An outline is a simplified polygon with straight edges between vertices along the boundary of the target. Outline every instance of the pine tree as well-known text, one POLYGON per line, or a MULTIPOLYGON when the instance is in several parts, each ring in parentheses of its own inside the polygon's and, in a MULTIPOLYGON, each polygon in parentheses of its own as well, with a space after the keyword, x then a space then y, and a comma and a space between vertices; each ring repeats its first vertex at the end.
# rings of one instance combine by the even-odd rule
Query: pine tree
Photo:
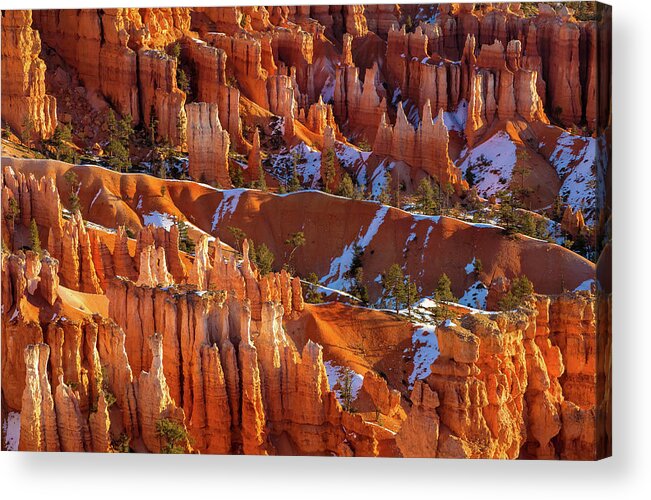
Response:
POLYGON ((305 235, 302 231, 298 231, 300 232, 291 233, 285 241, 285 245, 291 246, 291 250, 288 257, 287 262, 288 266, 291 262, 294 254, 298 248, 304 246, 306 243, 305 235))
POLYGON ((389 268, 383 275, 382 279, 383 293, 383 300, 386 306, 393 300, 396 312, 398 312, 402 304, 402 300, 404 296, 404 278, 402 270, 399 265, 394 263, 389 268))
POLYGON ((355 190, 355 188, 351 178, 349 174, 345 173, 342 178, 339 188, 338 195, 349 198, 353 198, 355 190))
POLYGON ((302 186, 301 187, 301 182, 300 182, 296 165, 294 165, 292 169, 292 175, 288 186, 287 187, 288 192, 294 192, 300 190, 302 186))
POLYGON ((312 272, 308 275, 307 280, 308 284, 305 293, 305 300, 307 303, 316 304, 322 303, 324 299, 323 296, 324 294, 318 291, 319 285, 319 280, 317 274, 312 272))
POLYGON ((265 171, 262 165, 261 161, 259 167, 258 181, 257 188, 263 191, 267 191, 267 187, 266 180, 265 171))
POLYGON ((352 412, 353 410, 352 403, 354 398, 353 391, 353 383, 354 373, 349 367, 339 367, 338 372, 338 383, 340 387, 339 392, 339 397, 342 407, 345 411, 352 412))
POLYGON ((263 276, 270 273, 272 270, 272 265, 275 259, 274 255, 265 243, 263 243, 257 248, 256 260, 255 262, 259 272, 263 276))
POLYGON ((30 244, 32 251, 40 255, 42 254, 42 250, 39 233, 37 225, 35 219, 32 218, 30 224, 30 244))
POLYGON ((32 142, 32 137, 34 133, 34 123, 31 117, 27 114, 26 114, 22 123, 21 140, 28 148, 31 148, 32 142))
POLYGON ((243 173, 241 168, 235 164, 231 164, 229 168, 229 173, 232 185, 236 188, 239 188, 243 186, 243 173))
POLYGON ((20 208, 18 203, 15 198, 11 197, 13 198, 9 198, 8 204, 8 208, 4 215, 6 220, 10 223, 13 224, 20 213, 20 208))
POLYGON ((474 272, 477 277, 479 277, 479 276, 483 270, 483 264, 481 260, 477 258, 475 258, 474 261, 474 272))
POLYGON ((335 151, 331 148, 321 154, 324 154, 325 167, 323 179, 323 188, 326 193, 330 193, 332 190, 332 184, 334 181, 336 175, 335 164, 335 151))
POLYGON ((418 198, 416 203, 418 210, 427 215, 436 215, 440 214, 440 205, 438 199, 438 185, 432 185, 430 178, 423 178, 419 184, 417 191, 418 198))
POLYGON ((50 142, 56 151, 55 156, 57 160, 69 162, 73 159, 73 152, 69 144, 72 140, 72 130, 70 125, 60 123, 57 126, 50 142))
POLYGON ((246 233, 241 229, 237 227, 233 226, 226 227, 231 234, 235 241, 237 251, 241 253, 241 244, 247 237, 246 233))
POLYGON ((391 193, 392 177, 390 171, 385 171, 384 178, 384 183, 381 191, 378 197, 378 201, 383 204, 387 205, 391 204, 391 193))
POLYGON ((418 292, 416 284, 412 282, 410 277, 408 274, 403 281, 403 286, 404 302, 408 311, 409 316, 411 317, 411 310, 412 306, 416 301, 418 292))
POLYGON ((176 224, 178 229, 179 237, 179 250, 183 251, 190 254, 194 254, 195 250, 195 242, 189 237, 187 224, 182 220, 178 220, 176 224))
POLYGON ((353 296, 357 297, 361 302, 365 306, 369 304, 369 296, 368 289, 364 283, 364 274, 362 266, 355 269, 353 276, 353 282, 351 287, 350 292, 353 296))
POLYGON ((71 169, 66 172, 64 178, 70 189, 70 194, 68 199, 69 203, 69 209, 73 214, 77 212, 81 212, 81 208, 80 201, 78 194, 80 187, 80 182, 75 172, 71 169))
POLYGON ((531 296, 534 292, 533 284, 531 282, 525 275, 514 279, 508 292, 502 297, 498 303, 498 307, 502 310, 512 310, 522 306, 527 297, 531 296))
POLYGON ((435 292, 435 301, 457 302, 457 298, 453 294, 451 290, 451 281, 445 272, 439 278, 435 292))
POLYGON ((561 197, 558 194, 554 199, 552 206, 552 212, 551 217, 553 221, 560 222, 563 215, 563 205, 561 197))
POLYGON ((120 173, 130 165, 129 153, 129 146, 131 138, 133 135, 133 129, 131 123, 132 120, 130 115, 125 115, 122 119, 118 121, 113 110, 109 109, 107 116, 107 125, 109 133, 109 141, 106 150, 109 157, 109 165, 114 168, 120 173))

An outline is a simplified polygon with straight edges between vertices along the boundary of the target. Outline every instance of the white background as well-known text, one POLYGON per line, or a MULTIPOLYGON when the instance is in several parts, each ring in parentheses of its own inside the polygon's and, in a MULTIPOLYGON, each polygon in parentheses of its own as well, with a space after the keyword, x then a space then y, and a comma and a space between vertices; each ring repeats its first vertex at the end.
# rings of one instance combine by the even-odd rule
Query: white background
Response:
MULTIPOLYGON (((649 76, 651 21, 645 0, 613 0, 613 63, 614 239, 614 451, 614 457, 597 463, 468 461, 396 459, 361 459, 225 457, 211 456, 173 456, 0 453, 0 495, 4 498, 94 498, 191 498, 199 495, 211 498, 357 498, 428 499, 456 497, 543 499, 560 498, 595 498, 622 499, 651 498, 650 444, 651 424, 649 373, 651 322, 649 219, 651 152, 650 120, 651 80, 649 76)), ((227 5, 235 2, 200 1, 129 1, 89 0, 79 1, 0 1, 2 8, 42 8, 227 5)), ((284 1, 275 4, 310 4, 309 0, 300 2, 284 1)))

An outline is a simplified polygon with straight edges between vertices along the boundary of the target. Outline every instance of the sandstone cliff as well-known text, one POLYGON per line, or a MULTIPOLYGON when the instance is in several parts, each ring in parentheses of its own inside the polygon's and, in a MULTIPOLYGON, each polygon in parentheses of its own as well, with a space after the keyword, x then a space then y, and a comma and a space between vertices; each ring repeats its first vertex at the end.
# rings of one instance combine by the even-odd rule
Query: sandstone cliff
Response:
POLYGON ((57 117, 56 100, 53 96, 46 94, 45 79, 46 65, 40 57, 41 47, 41 39, 38 31, 32 29, 32 12, 28 10, 2 11, 2 118, 26 143, 34 139, 49 139, 57 128, 57 117))

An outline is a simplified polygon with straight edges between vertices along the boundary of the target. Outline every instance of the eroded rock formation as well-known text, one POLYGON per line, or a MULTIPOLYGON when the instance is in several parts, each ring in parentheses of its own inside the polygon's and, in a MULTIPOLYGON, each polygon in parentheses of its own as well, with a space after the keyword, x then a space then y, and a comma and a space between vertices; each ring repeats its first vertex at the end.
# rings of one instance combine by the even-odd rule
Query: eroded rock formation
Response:
POLYGON ((189 172, 192 177, 200 182, 215 183, 228 188, 231 184, 229 173, 228 153, 230 146, 230 138, 228 132, 222 128, 219 118, 218 105, 204 102, 186 105, 186 111, 188 118, 187 137, 189 156, 189 172))
POLYGON ((45 82, 46 63, 40 58, 41 46, 41 39, 38 31, 32 29, 32 12, 28 10, 7 10, 2 12, 2 118, 14 132, 19 133, 24 140, 29 141, 35 138, 48 139, 53 135, 57 125, 56 98, 46 93, 45 82))

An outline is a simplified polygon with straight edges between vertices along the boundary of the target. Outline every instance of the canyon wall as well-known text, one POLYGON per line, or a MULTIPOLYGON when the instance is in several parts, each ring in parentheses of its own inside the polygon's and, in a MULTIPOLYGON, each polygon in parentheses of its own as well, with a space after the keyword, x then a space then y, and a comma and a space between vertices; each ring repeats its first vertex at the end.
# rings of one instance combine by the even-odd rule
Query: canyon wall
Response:
POLYGON ((26 143, 34 139, 47 139, 52 136, 57 126, 57 117, 56 100, 53 96, 46 94, 45 79, 46 65, 40 57, 41 47, 41 39, 38 31, 32 29, 32 12, 28 10, 2 11, 2 118, 26 143))

